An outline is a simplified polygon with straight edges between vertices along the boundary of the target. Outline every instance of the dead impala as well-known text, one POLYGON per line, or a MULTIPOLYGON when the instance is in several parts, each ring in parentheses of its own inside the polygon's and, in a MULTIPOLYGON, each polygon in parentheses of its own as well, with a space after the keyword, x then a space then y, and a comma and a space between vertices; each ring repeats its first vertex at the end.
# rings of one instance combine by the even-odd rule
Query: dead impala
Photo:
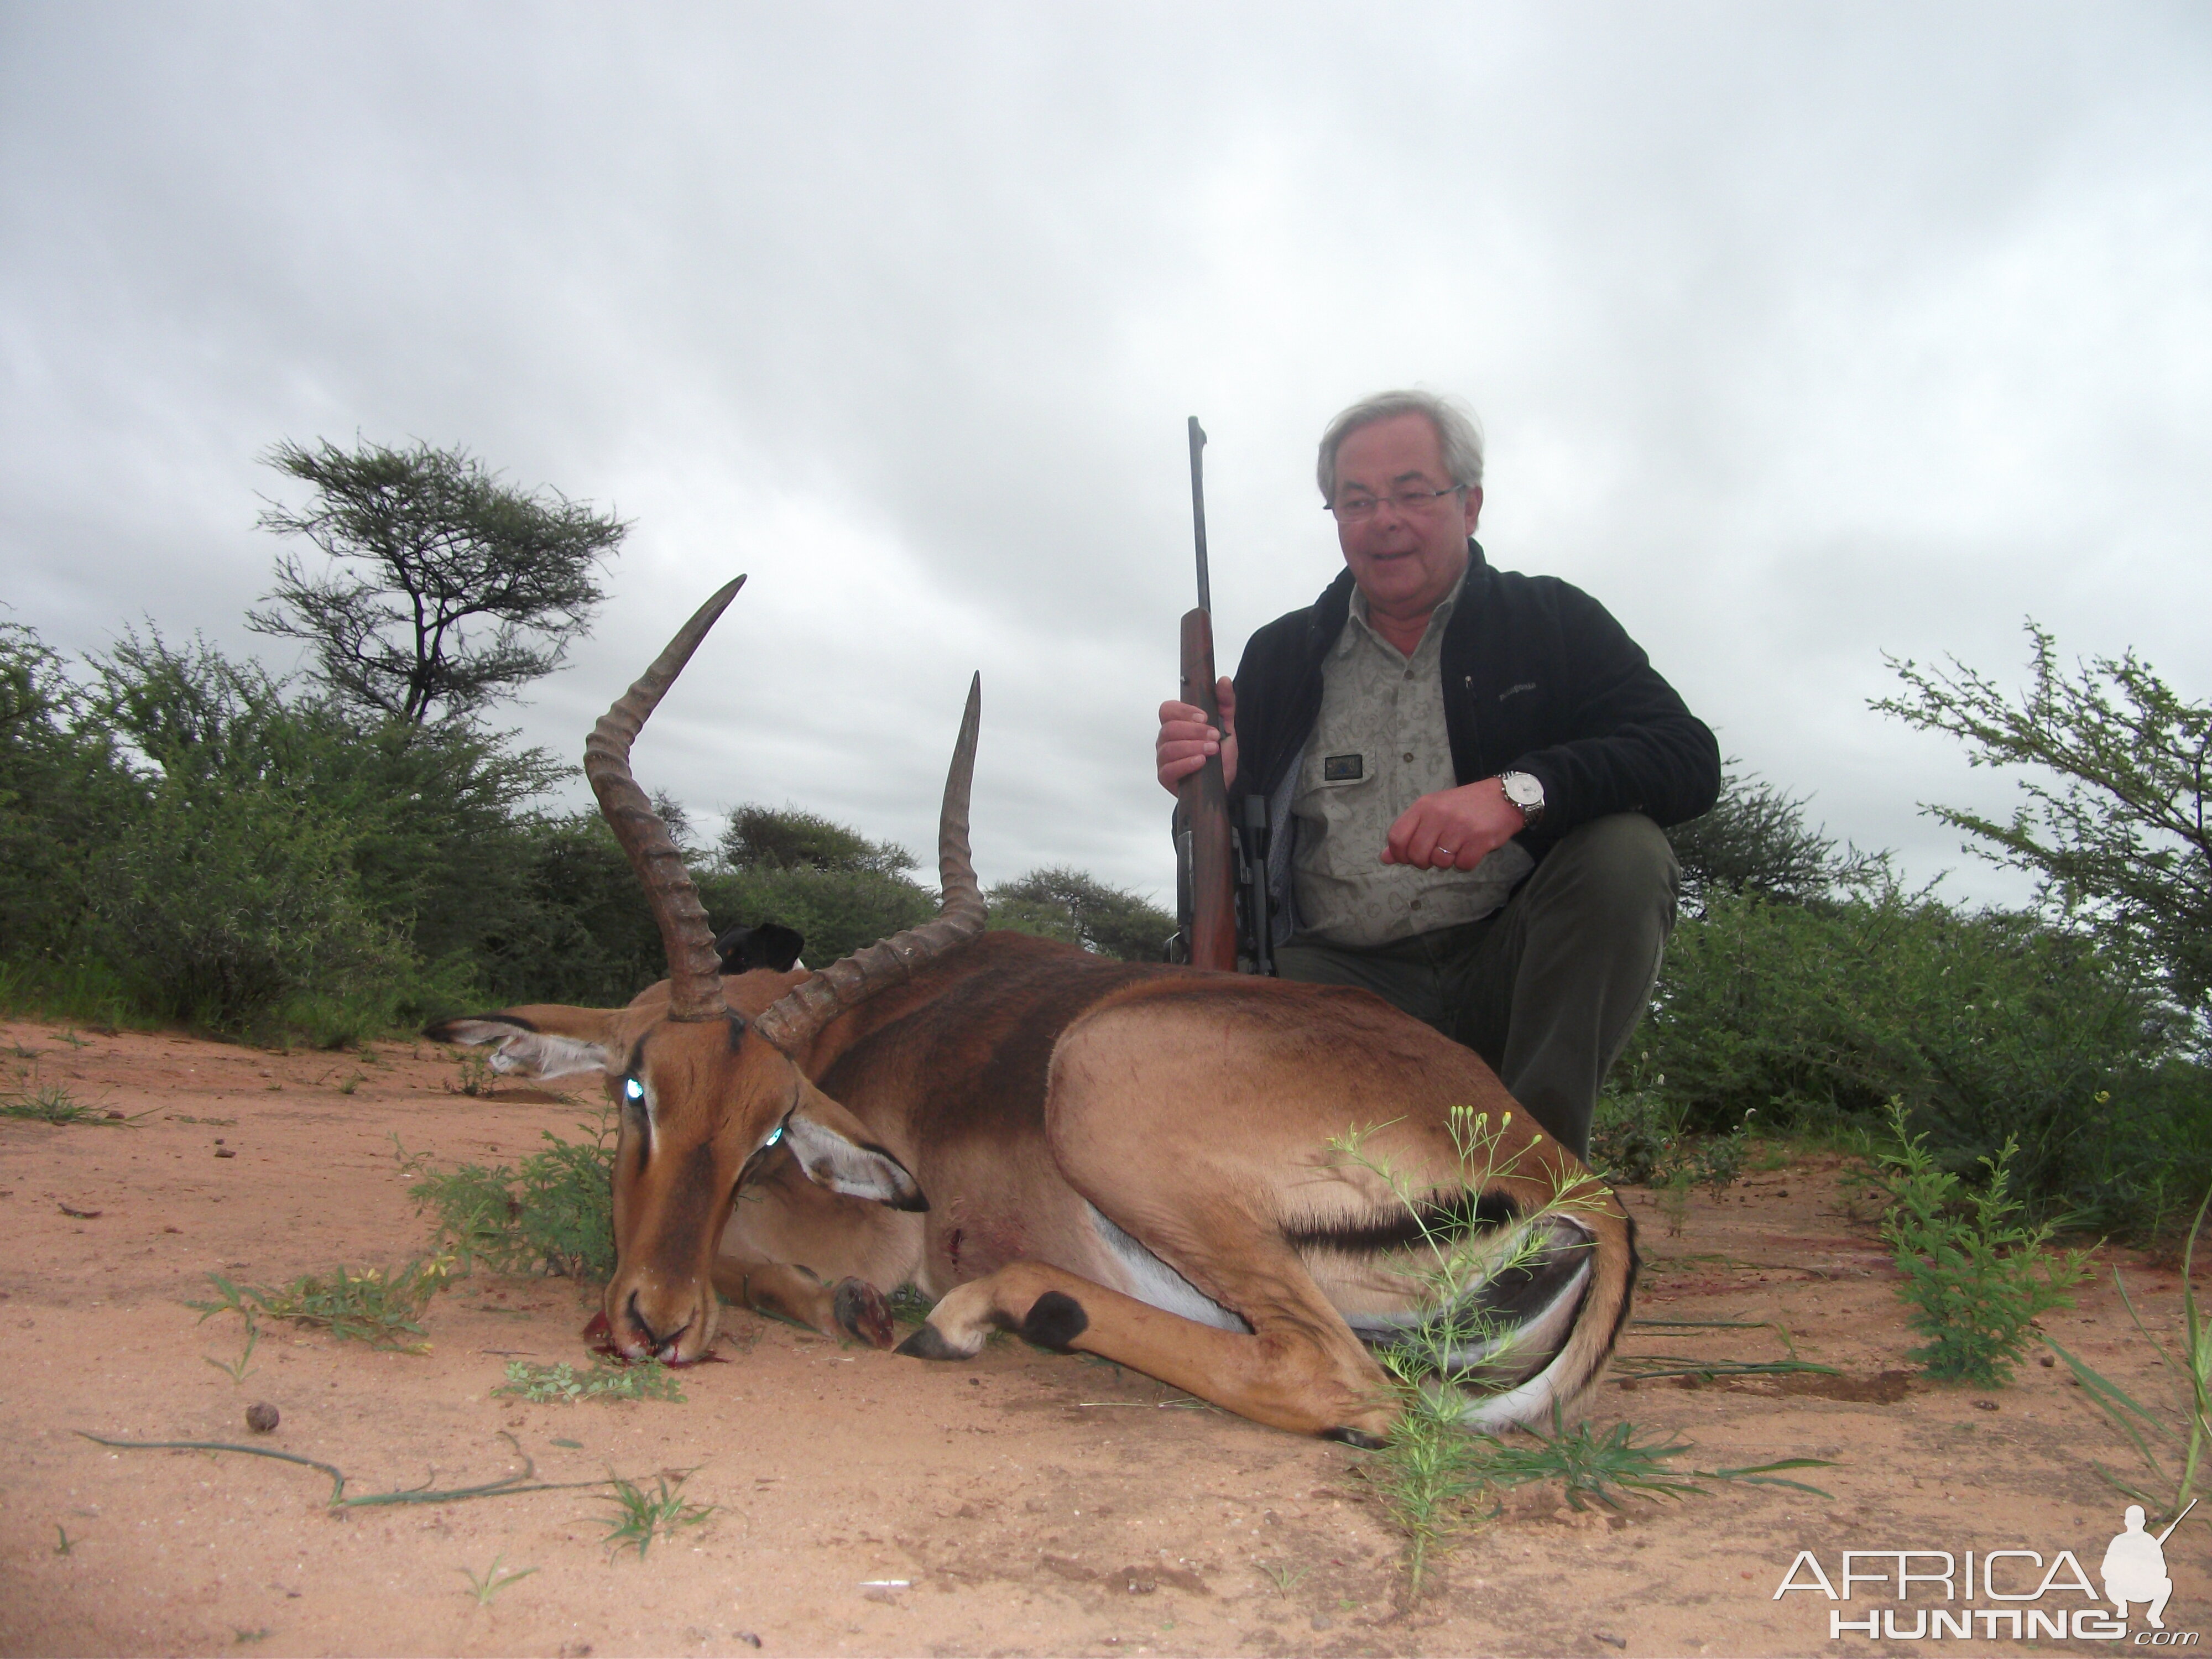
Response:
POLYGON ((619 1010, 525 1006, 433 1026, 434 1040, 495 1046, 494 1068, 541 1079, 599 1071, 622 1113, 612 1188, 618 1264, 603 1307, 620 1352, 682 1364, 704 1356, 717 1330, 718 1296, 889 1347, 895 1332, 879 1290, 912 1283, 936 1304, 899 1352, 939 1360, 972 1357, 995 1327, 1054 1349, 1095 1352, 1267 1425, 1371 1445, 1391 1427, 1398 1399, 1370 1349, 1454 1329, 1441 1369, 1491 1390, 1469 1402, 1469 1422, 1532 1421, 1592 1383, 1627 1312, 1636 1265, 1632 1223, 1616 1197, 1533 1123, 1477 1056, 1362 991, 1109 960, 1024 934, 987 932, 966 823, 980 700, 972 686, 940 817, 941 914, 822 970, 720 976, 714 939, 680 854, 629 770, 633 739, 744 578, 712 598, 591 733, 585 766, 603 811, 642 880, 665 941, 671 976, 619 1010), (1417 1270, 1443 1251, 1475 1265, 1446 1281, 1417 1270))

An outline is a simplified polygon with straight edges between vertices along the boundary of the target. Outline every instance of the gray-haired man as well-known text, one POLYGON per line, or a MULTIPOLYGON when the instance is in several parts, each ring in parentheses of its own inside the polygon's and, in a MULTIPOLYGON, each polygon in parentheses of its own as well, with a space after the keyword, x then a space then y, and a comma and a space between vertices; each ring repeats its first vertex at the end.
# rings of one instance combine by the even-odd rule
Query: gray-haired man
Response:
POLYGON ((1483 500, 1481 435, 1463 409, 1426 392, 1394 391, 1360 401, 1332 421, 1321 445, 1317 477, 1347 566, 1316 603, 1255 632, 1234 679, 1220 682, 1222 730, 1179 701, 1161 705, 1155 769, 1170 791, 1218 749, 1232 797, 1255 793, 1269 800, 1274 955, 1283 977, 1367 988, 1486 1056, 1513 1093, 1561 1140, 1585 1157, 1597 1091, 1647 1003, 1674 916, 1678 871, 1661 827, 1699 815, 1716 800, 1721 772, 1716 740, 1599 603, 1560 580, 1492 568, 1474 538, 1483 500))

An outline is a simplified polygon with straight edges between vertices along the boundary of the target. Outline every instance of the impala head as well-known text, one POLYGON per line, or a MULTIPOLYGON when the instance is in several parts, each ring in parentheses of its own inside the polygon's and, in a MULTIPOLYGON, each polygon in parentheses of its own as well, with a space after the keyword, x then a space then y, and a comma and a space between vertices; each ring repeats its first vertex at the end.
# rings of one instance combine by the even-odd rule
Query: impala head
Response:
POLYGON ((740 576, 708 600, 631 690, 598 723, 586 745, 585 769, 606 819, 641 880, 664 941, 670 977, 618 1011, 534 1006, 440 1023, 427 1032, 435 1041, 493 1046, 492 1069, 543 1079, 598 1071, 621 1114, 613 1177, 613 1219, 619 1261, 603 1305, 614 1346, 627 1357, 683 1363, 703 1358, 714 1336, 720 1307, 710 1275, 717 1244, 739 1187, 772 1159, 793 1157, 811 1179, 834 1191, 915 1211, 927 1206, 911 1175, 845 1109, 815 1088, 793 1061, 829 1020, 982 931, 985 912, 968 849, 967 808, 980 708, 980 684, 972 685, 945 794, 939 834, 943 902, 939 917, 811 975, 757 970, 725 981, 714 935, 678 848, 629 771, 629 749, 642 725, 744 580, 740 576))

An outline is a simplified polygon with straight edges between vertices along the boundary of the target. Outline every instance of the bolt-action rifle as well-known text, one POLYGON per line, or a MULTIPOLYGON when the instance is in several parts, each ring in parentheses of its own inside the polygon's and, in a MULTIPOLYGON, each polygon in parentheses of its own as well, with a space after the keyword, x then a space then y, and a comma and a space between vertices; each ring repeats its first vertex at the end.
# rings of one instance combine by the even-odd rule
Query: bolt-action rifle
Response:
MULTIPOLYGON (((1267 893, 1267 803, 1255 795, 1243 796, 1245 824, 1233 823, 1218 751, 1178 786, 1179 805, 1176 829, 1178 933, 1169 947, 1170 958, 1205 968, 1272 974, 1267 893)), ((1188 422, 1199 605, 1181 618, 1180 700, 1200 709, 1207 724, 1228 735, 1218 705, 1201 459, 1206 434, 1194 415, 1188 422)))

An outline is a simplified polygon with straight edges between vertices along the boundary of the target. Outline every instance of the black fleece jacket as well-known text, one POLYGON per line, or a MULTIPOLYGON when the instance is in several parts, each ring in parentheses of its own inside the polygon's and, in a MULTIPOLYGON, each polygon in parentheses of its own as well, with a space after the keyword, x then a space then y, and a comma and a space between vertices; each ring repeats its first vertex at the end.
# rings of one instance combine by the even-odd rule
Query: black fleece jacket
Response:
MULTIPOLYGON (((1558 578, 1492 569, 1472 538, 1468 576, 1442 641, 1441 669, 1451 755, 1460 785, 1516 769, 1540 780, 1547 805, 1540 823, 1516 837, 1538 860, 1570 830, 1604 815, 1639 811, 1663 827, 1701 815, 1715 804, 1721 780, 1717 742, 1607 611, 1593 598, 1558 578)), ((1348 619, 1352 580, 1347 569, 1311 605, 1275 620, 1251 636, 1235 678, 1240 770, 1233 793, 1276 797, 1310 733, 1321 707, 1322 662, 1348 619)))

